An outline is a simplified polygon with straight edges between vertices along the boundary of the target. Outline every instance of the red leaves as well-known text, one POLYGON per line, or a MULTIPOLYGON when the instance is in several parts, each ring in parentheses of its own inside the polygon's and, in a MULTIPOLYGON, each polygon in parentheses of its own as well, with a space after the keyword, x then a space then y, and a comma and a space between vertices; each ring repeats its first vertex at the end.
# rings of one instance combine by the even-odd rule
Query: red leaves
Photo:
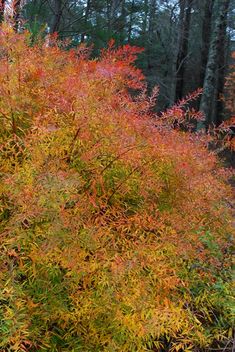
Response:
POLYGON ((139 47, 133 46, 131 46, 128 44, 118 48, 115 48, 115 42, 112 38, 109 43, 108 48, 102 50, 102 56, 101 54, 102 59, 107 60, 114 62, 118 62, 119 61, 123 63, 123 64, 127 64, 129 65, 134 63, 137 58, 137 55, 144 51, 144 49, 139 47))
POLYGON ((161 114, 160 117, 164 124, 168 124, 170 126, 174 126, 174 127, 178 126, 185 127, 189 129, 192 127, 194 127, 195 121, 199 121, 204 120, 204 118, 201 112, 197 111, 194 110, 196 109, 189 109, 188 106, 191 102, 195 100, 201 95, 202 91, 202 89, 198 89, 187 96, 161 114))
POLYGON ((211 137, 211 141, 215 143, 214 144, 218 146, 218 152, 222 151, 222 150, 227 148, 232 150, 233 152, 235 149, 235 116, 221 123, 218 127, 214 126, 210 127, 209 132, 209 133, 211 137))
POLYGON ((106 50, 102 50, 101 61, 102 59, 102 64, 98 70, 106 77, 119 80, 121 76, 126 82, 126 86, 133 89, 140 89, 144 87, 143 81, 144 77, 141 71, 134 67, 133 64, 137 57, 137 55, 143 51, 143 49, 136 47, 128 45, 119 48, 115 48, 114 45, 115 44, 114 40, 111 40, 106 50))

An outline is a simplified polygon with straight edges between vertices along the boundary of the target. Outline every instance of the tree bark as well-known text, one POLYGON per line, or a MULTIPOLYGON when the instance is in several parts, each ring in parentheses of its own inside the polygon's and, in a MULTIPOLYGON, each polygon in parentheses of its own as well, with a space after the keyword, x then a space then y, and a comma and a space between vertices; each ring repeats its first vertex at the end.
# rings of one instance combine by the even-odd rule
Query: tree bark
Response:
POLYGON ((150 0, 149 5, 149 20, 148 33, 147 52, 147 62, 148 70, 150 70, 153 68, 151 56, 152 47, 154 40, 154 34, 156 23, 156 0, 150 0))
POLYGON ((114 25, 116 18, 117 13, 121 4, 121 0, 107 0, 107 25, 109 34, 111 35, 114 28, 114 25))
POLYGON ((200 122, 197 127, 198 130, 204 128, 208 127, 213 121, 212 113, 213 109, 213 104, 215 93, 216 74, 218 67, 218 60, 220 47, 219 43, 221 34, 221 26, 223 25, 224 21, 227 11, 229 3, 229 0, 216 0, 214 4, 213 11, 219 11, 216 17, 214 26, 214 30, 211 37, 210 46, 207 65, 206 68, 205 77, 203 87, 203 93, 201 99, 200 106, 200 110, 205 116, 205 123, 200 122))
POLYGON ((200 87, 203 87, 206 69, 207 62, 208 60, 209 48, 211 33, 212 16, 212 12, 214 0, 207 0, 205 3, 204 9, 204 13, 202 27, 202 40, 201 59, 200 80, 200 87))
POLYGON ((20 14, 21 0, 14 0, 13 3, 13 14, 12 19, 13 23, 13 27, 16 32, 18 31, 19 27, 20 14))
POLYGON ((217 126, 223 122, 224 118, 224 111, 225 109, 223 95, 224 97, 224 91, 225 81, 227 58, 228 54, 227 49, 227 37, 226 33, 227 25, 227 17, 229 6, 229 1, 227 1, 225 5, 225 10, 223 14, 219 31, 218 50, 219 53, 218 58, 218 67, 217 88, 216 107, 214 123, 217 126))
POLYGON ((184 76, 186 65, 186 64, 188 53, 189 34, 190 26, 191 13, 192 5, 192 0, 181 0, 180 3, 180 29, 179 46, 176 65, 176 83, 175 100, 177 101, 181 99, 182 99, 183 95, 184 81, 184 76))
POLYGON ((53 33, 58 32, 62 15, 62 0, 55 0, 54 4, 53 13, 54 11, 52 21, 50 32, 51 33, 53 33))
POLYGON ((6 0, 0 0, 0 25, 4 20, 4 16, 5 4, 6 0))
POLYGON ((126 35, 127 19, 126 2, 127 1, 123 0, 121 2, 121 14, 118 23, 118 27, 117 29, 120 34, 120 40, 122 44, 124 43, 126 39, 126 35))
POLYGON ((88 20, 89 13, 90 15, 90 10, 91 0, 87 0, 86 8, 85 11, 84 22, 85 26, 85 30, 81 35, 81 43, 83 43, 85 39, 86 31, 85 33, 86 29, 88 20))
POLYGON ((148 16, 148 9, 149 3, 148 5, 148 0, 144 0, 143 11, 144 9, 144 14, 142 24, 142 35, 144 39, 145 40, 146 40, 147 32, 147 24, 148 20, 147 22, 148 16))
POLYGON ((130 16, 128 30, 128 43, 130 43, 131 39, 132 32, 133 22, 133 13, 135 2, 135 0, 132 0, 130 12, 130 16))

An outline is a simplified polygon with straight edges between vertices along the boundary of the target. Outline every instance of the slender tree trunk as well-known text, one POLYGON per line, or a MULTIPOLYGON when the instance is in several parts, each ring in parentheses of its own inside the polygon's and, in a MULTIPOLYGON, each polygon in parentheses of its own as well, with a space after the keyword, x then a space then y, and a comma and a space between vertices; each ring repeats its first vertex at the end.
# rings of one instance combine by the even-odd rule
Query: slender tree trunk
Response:
POLYGON ((91 0, 87 0, 86 8, 85 11, 84 22, 85 26, 85 30, 81 35, 81 43, 83 43, 85 39, 86 31, 85 33, 86 29, 88 20, 89 13, 90 15, 90 10, 91 0))
POLYGON ((184 76, 186 65, 186 64, 188 53, 189 34, 190 26, 191 13, 192 5, 192 0, 181 0, 180 5, 180 29, 179 48, 177 57, 176 70, 176 85, 175 100, 177 101, 183 97, 184 80, 184 76))
POLYGON ((0 24, 4 21, 4 17, 5 3, 6 0, 0 0, 0 24))
POLYGON ((13 10, 12 8, 13 12, 12 20, 13 22, 13 27, 16 32, 18 31, 19 27, 20 14, 21 4, 21 0, 13 0, 13 10))
POLYGON ((106 3, 106 11, 107 21, 107 25, 109 36, 111 32, 111 5, 110 1, 107 0, 106 3))
POLYGON ((130 12, 129 24, 128 29, 128 43, 130 43, 131 39, 132 32, 133 22, 133 13, 135 2, 135 0, 132 0, 130 12))
POLYGON ((53 33, 58 32, 62 15, 62 0, 56 0, 54 1, 53 16, 52 21, 51 28, 50 32, 53 33))
POLYGON ((125 0, 122 0, 121 3, 121 14, 118 25, 118 30, 120 33, 120 37, 121 43, 124 43, 126 39, 126 25, 127 15, 126 8, 126 4, 125 0))
POLYGON ((224 93, 225 80, 226 70, 226 66, 228 57, 227 52, 227 37, 226 33, 227 25, 227 17, 229 6, 229 2, 231 1, 226 1, 225 11, 221 20, 221 24, 219 32, 218 49, 219 54, 218 59, 218 71, 217 86, 217 90, 215 116, 214 122, 217 126, 223 122, 224 118, 223 114, 225 109, 223 97, 224 93))
POLYGON ((144 0, 144 15, 142 23, 142 35, 144 39, 145 40, 146 40, 147 30, 148 14, 148 6, 149 8, 148 0, 144 0))
POLYGON ((212 13, 213 6, 214 0, 207 0, 205 3, 203 20, 202 27, 202 41, 201 58, 200 79, 200 87, 203 87, 206 69, 207 62, 208 60, 209 48, 211 33, 212 13))
POLYGON ((114 23, 116 20, 116 16, 121 3, 121 0, 107 0, 107 15, 108 31, 110 35, 111 35, 114 28, 114 23))
POLYGON ((147 53, 147 62, 148 70, 150 70, 153 68, 151 56, 153 41, 154 43, 154 33, 156 22, 156 0, 150 0, 149 7, 149 19, 148 34, 147 53))
POLYGON ((213 108, 213 104, 215 93, 216 74, 218 67, 218 61, 220 46, 219 48, 219 44, 221 29, 222 24, 223 26, 225 16, 228 8, 229 0, 216 0, 214 4, 213 10, 218 12, 215 22, 214 27, 214 31, 211 38, 208 59, 205 76, 203 88, 203 92, 200 104, 200 111, 204 113, 206 121, 203 123, 199 123, 197 127, 199 129, 207 127, 213 122, 212 114, 213 108))

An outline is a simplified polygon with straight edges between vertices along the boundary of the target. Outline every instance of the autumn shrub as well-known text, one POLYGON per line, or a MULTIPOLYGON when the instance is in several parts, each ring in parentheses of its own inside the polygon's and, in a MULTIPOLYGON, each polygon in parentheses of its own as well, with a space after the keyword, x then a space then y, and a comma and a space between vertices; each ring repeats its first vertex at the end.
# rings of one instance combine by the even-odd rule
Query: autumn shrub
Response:
POLYGON ((52 38, 50 43, 31 46, 28 34, 15 34, 5 26, 0 31, 0 140, 1 144, 0 167, 1 186, 0 225, 1 234, 0 281, 1 290, 0 297, 0 351, 205 351, 229 344, 232 332, 231 254, 232 232, 231 216, 227 204, 231 191, 226 182, 227 175, 214 153, 207 150, 205 137, 181 131, 176 126, 195 114, 184 109, 187 99, 158 117, 151 113, 155 93, 149 98, 145 93, 144 75, 132 65, 140 49, 128 46, 115 49, 113 43, 101 53, 100 59, 90 60, 88 48, 82 46, 74 50, 66 51, 52 38))

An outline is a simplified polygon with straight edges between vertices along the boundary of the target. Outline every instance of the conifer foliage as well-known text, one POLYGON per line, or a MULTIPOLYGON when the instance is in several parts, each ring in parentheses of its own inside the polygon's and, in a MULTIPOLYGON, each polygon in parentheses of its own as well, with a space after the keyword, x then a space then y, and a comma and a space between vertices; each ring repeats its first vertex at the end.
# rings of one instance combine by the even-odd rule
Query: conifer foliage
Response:
POLYGON ((0 320, 0 351, 123 351, 208 351, 230 343, 232 321, 230 276, 232 231, 231 218, 227 204, 231 191, 226 182, 227 173, 221 167, 215 155, 206 148, 206 139, 188 132, 180 131, 176 126, 198 116, 187 110, 187 99, 157 118, 151 111, 156 92, 149 98, 145 93, 146 88, 143 75, 133 64, 140 49, 128 46, 116 49, 113 42, 101 54, 100 59, 89 60, 89 49, 83 46, 75 50, 63 50, 55 39, 32 46, 28 34, 18 34, 3 26, 0 30, 0 170, 1 174, 0 205, 0 320))

